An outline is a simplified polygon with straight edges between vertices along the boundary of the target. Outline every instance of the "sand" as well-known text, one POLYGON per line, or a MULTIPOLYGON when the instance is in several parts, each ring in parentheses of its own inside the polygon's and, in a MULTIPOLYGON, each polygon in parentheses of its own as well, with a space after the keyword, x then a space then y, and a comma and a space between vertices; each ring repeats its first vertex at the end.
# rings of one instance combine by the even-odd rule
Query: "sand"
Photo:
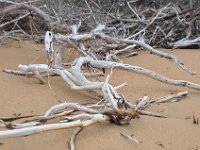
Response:
MULTIPOLYGON (((157 105, 151 105, 147 110, 159 113, 168 117, 164 119, 145 116, 141 116, 141 118, 132 120, 130 125, 119 126, 109 123, 96 124, 85 129, 78 135, 77 142, 77 150, 160 150, 164 149, 171 150, 200 150, 200 125, 194 125, 192 119, 193 112, 200 119, 200 91, 189 90, 189 96, 176 103, 169 103, 157 105), (140 141, 139 145, 120 136, 120 133, 129 135, 134 134, 134 137, 140 141)), ((83 103, 90 102, 95 102, 95 100, 84 93, 71 90, 59 77, 51 77, 50 81, 53 91, 47 85, 42 85, 35 79, 30 79, 23 77, 10 75, 0 72, 0 116, 10 116, 14 114, 30 115, 41 114, 45 112, 50 107, 61 102, 67 101, 83 103)), ((132 102, 145 95, 153 98, 170 94, 172 92, 179 92, 189 89, 165 84, 134 73, 125 72, 118 70, 114 70, 111 83, 116 85, 127 82, 129 86, 121 90, 128 100, 132 102)), ((46 132, 25 137, 21 137, 8 139, 0 139, 0 150, 67 150, 67 142, 74 129, 66 129, 46 132)), ((19 49, 17 42, 6 41, 0 48, 0 70, 5 69, 17 69, 18 64, 45 63, 47 58, 43 50, 43 45, 39 45, 29 41, 24 41, 19 49)), ((122 60, 126 63, 147 68, 172 78, 187 80, 200 83, 200 76, 192 76, 180 69, 177 65, 170 61, 143 51, 137 56, 122 60)), ((200 73, 200 50, 189 50, 165 50, 166 52, 171 53, 177 56, 191 69, 200 73)), ((67 55, 68 61, 72 61, 76 55, 73 51, 67 55)))

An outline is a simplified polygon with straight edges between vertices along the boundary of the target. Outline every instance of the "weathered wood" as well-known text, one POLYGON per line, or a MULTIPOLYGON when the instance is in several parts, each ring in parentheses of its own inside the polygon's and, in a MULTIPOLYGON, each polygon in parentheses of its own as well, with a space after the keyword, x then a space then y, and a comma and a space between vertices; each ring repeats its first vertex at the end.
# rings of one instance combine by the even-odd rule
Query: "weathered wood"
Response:
MULTIPOLYGON (((91 105, 83 105, 76 103, 71 103, 67 102, 53 106, 43 115, 31 120, 27 120, 27 122, 17 123, 16 122, 6 123, 0 120, 0 127, 14 129, 8 130, 0 131, 0 138, 6 138, 29 135, 46 131, 67 128, 77 128, 71 139, 71 149, 75 149, 75 138, 78 133, 83 128, 98 122, 105 122, 109 121, 113 123, 122 125, 129 123, 131 119, 137 118, 141 115, 147 115, 156 117, 165 118, 165 116, 155 113, 143 110, 153 103, 161 103, 176 100, 187 95, 187 91, 151 100, 147 95, 141 99, 135 104, 128 102, 124 95, 120 94, 119 89, 128 85, 125 83, 115 87, 109 83, 113 69, 117 69, 137 73, 167 84, 188 88, 196 90, 200 90, 200 84, 195 83, 183 80, 175 80, 141 67, 122 63, 120 55, 128 53, 127 57, 137 54, 135 51, 139 49, 147 50, 151 53, 169 60, 175 63, 184 70, 193 75, 197 73, 190 70, 174 55, 157 50, 153 46, 183 47, 195 44, 199 44, 199 38, 195 34, 193 39, 190 38, 193 32, 194 21, 197 21, 199 11, 193 13, 193 19, 189 21, 187 13, 196 9, 179 11, 174 5, 169 4, 159 9, 154 9, 138 10, 133 7, 132 2, 126 2, 125 7, 132 13, 122 13, 114 14, 105 10, 95 2, 83 1, 89 12, 89 18, 92 17, 95 23, 91 23, 89 29, 89 26, 84 27, 84 14, 77 14, 73 17, 67 14, 61 14, 57 12, 52 8, 53 12, 48 12, 48 8, 38 7, 30 2, 25 2, 21 3, 8 1, 0 1, 8 5, 0 10, 0 13, 5 15, 6 17, 12 15, 17 10, 20 15, 11 21, 5 20, 2 16, 3 22, 0 26, 1 29, 13 23, 20 28, 17 22, 29 15, 36 23, 41 24, 41 20, 37 22, 34 17, 42 19, 42 25, 49 29, 45 37, 45 48, 48 54, 48 64, 40 64, 20 65, 18 66, 21 71, 4 70, 4 72, 16 75, 22 75, 37 78, 43 85, 45 82, 43 74, 60 76, 73 90, 79 90, 90 91, 99 90, 103 96, 101 96, 101 101, 91 105), (65 47, 72 48, 80 53, 81 56, 68 65, 69 70, 63 66, 62 58, 65 47), (103 75, 107 74, 107 69, 112 69, 104 81, 90 81, 87 77, 103 75), (101 24, 96 23, 101 21, 97 20, 99 13, 109 20, 101 24), (50 124, 47 120, 60 117, 60 121, 50 124), (53 46, 54 41, 59 46, 54 51, 53 46), (83 28, 87 28, 87 32, 83 32, 83 28), (94 10, 95 7, 102 11, 94 10), (69 24, 66 22, 74 20, 69 24), (66 19, 61 17, 67 16, 66 19), (93 7, 89 6, 93 3, 93 7), (76 17, 81 16, 82 18, 76 17)), ((5 31, 4 35, 0 37, 2 40, 6 37, 12 37, 14 31, 10 32, 5 31)), ((126 137, 138 143, 138 141, 130 136, 124 136, 126 137)), ((30 37, 22 28, 20 32, 29 37, 30 37)), ((85 12, 80 8, 79 12, 85 12)), ((97 93, 92 92, 93 96, 97 93)))

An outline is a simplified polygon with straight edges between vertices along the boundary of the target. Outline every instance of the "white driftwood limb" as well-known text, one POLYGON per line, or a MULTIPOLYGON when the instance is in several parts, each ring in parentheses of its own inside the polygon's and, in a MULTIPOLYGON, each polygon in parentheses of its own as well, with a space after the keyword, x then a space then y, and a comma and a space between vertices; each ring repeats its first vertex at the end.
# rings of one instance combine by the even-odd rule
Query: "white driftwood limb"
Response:
POLYGON ((56 105, 51 108, 45 113, 43 117, 44 119, 51 116, 52 115, 60 111, 68 109, 77 110, 85 112, 94 114, 99 112, 97 111, 96 111, 87 107, 84 106, 77 103, 64 103, 56 105))
POLYGON ((141 98, 141 101, 140 99, 137 105, 136 104, 136 109, 143 109, 147 107, 150 103, 150 98, 147 96, 143 96, 145 97, 141 98))
POLYGON ((184 97, 188 95, 188 91, 182 91, 184 92, 180 92, 175 94, 169 95, 154 99, 155 100, 151 100, 151 104, 153 102, 158 103, 171 102, 169 101, 177 100, 184 97))
POLYGON ((195 45, 200 45, 200 37, 196 37, 198 38, 192 39, 185 38, 180 40, 173 43, 170 43, 170 45, 174 48, 180 48, 184 47, 182 48, 195 45))
POLYGON ((44 125, 31 127, 27 127, 25 128, 12 130, 0 131, 0 138, 8 138, 13 137, 24 136, 33 134, 38 133, 45 131, 59 129, 66 128, 70 128, 76 126, 80 126, 83 124, 79 121, 74 121, 76 122, 66 123, 62 123, 64 124, 59 123, 44 125))
POLYGON ((77 128, 76 128, 72 136, 71 136, 69 144, 70 144, 69 147, 70 150, 75 150, 76 149, 75 146, 75 142, 77 135, 84 129, 80 127, 79 127, 77 128))
POLYGON ((127 58, 135 56, 139 55, 138 54, 138 52, 132 52, 120 58, 127 58))
POLYGON ((0 131, 0 138, 8 138, 21 136, 25 136, 38 133, 45 131, 61 129, 64 129, 78 127, 85 127, 98 122, 105 122, 110 120, 110 118, 108 116, 100 114, 95 114, 91 120, 81 121, 79 120, 67 123, 57 123, 42 125, 30 127, 21 128, 21 129, 10 130, 0 131))
POLYGON ((137 112, 141 115, 146 115, 160 118, 165 118, 167 117, 156 113, 151 112, 142 110, 137 110, 137 112))
POLYGON ((117 90, 120 89, 124 87, 128 86, 128 83, 124 83, 116 87, 113 87, 117 90))
POLYGON ((35 75, 31 72, 27 72, 14 70, 7 69, 3 69, 3 72, 10 74, 22 76, 26 76, 35 75))
POLYGON ((163 57, 170 60, 174 62, 180 67, 184 70, 193 75, 197 73, 195 72, 190 70, 175 56, 174 55, 165 53, 155 49, 146 43, 145 44, 144 40, 138 40, 130 39, 132 40, 126 39, 121 39, 114 37, 112 37, 108 35, 103 34, 103 33, 96 32, 94 33, 87 33, 75 35, 74 34, 67 36, 62 35, 60 34, 56 34, 55 37, 58 41, 68 41, 69 39, 73 41, 82 41, 86 40, 101 39, 105 40, 106 42, 113 43, 117 43, 117 44, 121 43, 125 43, 127 44, 140 46, 144 48, 153 54, 163 57))
MULTIPOLYGON (((149 45, 147 44, 142 40, 138 41, 134 40, 131 41, 132 40, 130 40, 126 42, 130 42, 142 47, 143 47, 147 50, 153 54, 163 57, 170 60, 174 62, 181 68, 187 72, 193 75, 197 74, 197 73, 188 69, 177 57, 171 54, 168 54, 155 49, 149 45)), ((127 40, 123 40, 121 41, 125 41, 127 40)))
POLYGON ((77 115, 65 117, 63 121, 62 119, 61 122, 65 122, 77 120, 85 120, 92 119, 93 115, 85 113, 82 113, 77 115))
MULTIPOLYGON (((107 61, 111 61, 113 59, 111 58, 117 55, 127 51, 136 47, 136 45, 134 44, 132 45, 130 45, 122 49, 118 50, 116 50, 107 55, 106 58, 107 61)), ((132 55, 136 55, 138 53, 136 52, 132 52, 132 55)))
POLYGON ((41 84, 45 84, 45 82, 41 75, 40 76, 40 72, 38 71, 27 72, 12 70, 8 69, 4 69, 3 72, 14 75, 22 76, 31 77, 37 78, 40 82, 41 84))
MULTIPOLYGON (((93 60, 92 58, 88 57, 80 57, 78 60, 78 62, 77 67, 80 68, 81 67, 83 63, 88 62, 93 66, 99 68, 115 68, 138 73, 146 76, 159 81, 162 82, 173 85, 191 88, 192 89, 200 90, 200 85, 198 84, 183 80, 174 80, 164 76, 152 71, 145 69, 141 67, 125 64, 109 61, 93 60)), ((77 79, 82 78, 81 80, 83 83, 87 83, 87 85, 83 85, 79 87, 75 86, 73 83, 65 73, 70 74, 65 70, 61 70, 50 68, 52 69, 48 69, 48 66, 44 64, 37 64, 33 65, 28 65, 30 66, 24 65, 19 65, 19 68, 26 72, 31 71, 35 71, 35 70, 44 72, 45 71, 49 71, 49 72, 57 74, 61 76, 67 83, 71 85, 71 88, 76 89, 80 89, 78 90, 85 89, 89 89, 93 88, 100 89, 102 88, 103 82, 97 83, 99 84, 96 83, 88 82, 85 77, 84 78, 82 74, 80 74, 80 69, 76 70, 76 68, 75 67, 73 73, 77 79)))
POLYGON ((34 122, 20 123, 6 123, 5 126, 10 129, 18 129, 23 128, 36 126, 41 125, 41 123, 36 121, 32 121, 34 122))
POLYGON ((187 87, 193 89, 200 90, 200 85, 198 84, 187 81, 181 80, 174 80, 157 73, 150 70, 145 69, 141 67, 125 64, 119 63, 108 61, 90 61, 90 64, 93 66, 101 68, 111 68, 111 67, 120 69, 132 72, 135 72, 146 76, 152 78, 161 82, 162 82, 173 85, 187 87))
POLYGON ((41 116, 41 118, 38 118, 42 120, 47 120, 57 118, 59 117, 68 115, 74 112, 74 110, 66 110, 68 111, 63 111, 59 113, 54 114, 48 117, 43 118, 45 117, 43 116, 45 115, 41 116))

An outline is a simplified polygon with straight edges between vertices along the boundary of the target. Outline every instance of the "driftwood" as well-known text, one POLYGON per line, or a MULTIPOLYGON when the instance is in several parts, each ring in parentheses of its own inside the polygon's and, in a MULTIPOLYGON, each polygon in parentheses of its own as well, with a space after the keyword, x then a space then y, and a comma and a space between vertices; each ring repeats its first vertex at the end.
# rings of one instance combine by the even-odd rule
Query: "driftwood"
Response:
POLYGON ((162 97, 152 100, 151 103, 153 102, 157 103, 170 102, 176 102, 180 100, 180 98, 184 97, 188 95, 188 91, 183 91, 185 92, 179 92, 181 93, 174 94, 167 96, 162 97))
MULTIPOLYGON (((84 1, 84 5, 89 12, 89 16, 85 16, 92 20, 90 26, 85 25, 86 19, 81 18, 84 14, 85 10, 79 7, 73 11, 77 14, 72 14, 72 17, 64 14, 74 13, 68 10, 66 11, 59 6, 58 10, 63 9, 63 14, 57 13, 54 9, 52 13, 47 9, 49 5, 47 1, 45 7, 38 7, 38 4, 42 6, 43 2, 23 2, 14 2, 5 0, 0 2, 7 5, 0 10, 0 14, 7 16, 16 17, 12 20, 7 20, 3 18, 0 28, 5 29, 0 38, 1 42, 8 37, 15 37, 15 31, 9 31, 5 28, 13 24, 20 28, 20 33, 29 38, 34 36, 32 27, 30 24, 32 35, 29 35, 20 23, 20 21, 28 17, 39 25, 44 26, 49 29, 44 36, 45 49, 47 53, 48 60, 47 64, 35 64, 23 65, 21 64, 17 67, 22 71, 16 71, 5 69, 3 71, 10 74, 37 78, 41 84, 45 84, 45 78, 54 75, 60 76, 71 89, 76 90, 90 91, 94 95, 96 90, 100 90, 102 99, 95 104, 85 105, 77 103, 71 103, 67 102, 53 106, 42 115, 37 116, 36 118, 27 120, 24 122, 11 122, 1 119, 0 123, 0 127, 7 129, 0 131, 0 138, 6 138, 29 135, 39 133, 45 131, 67 128, 77 128, 70 140, 70 148, 75 150, 75 138, 80 130, 95 123, 102 122, 110 122, 121 125, 130 123, 133 118, 139 118, 139 115, 147 115, 156 117, 165 118, 166 116, 152 112, 145 111, 146 107, 154 103, 174 102, 187 95, 187 91, 155 99, 152 99, 147 96, 140 99, 134 104, 127 101, 124 95, 118 92, 118 88, 123 88, 128 85, 125 83, 115 87, 109 83, 113 69, 117 69, 140 74, 164 83, 196 90, 200 90, 200 84, 194 83, 189 81, 173 79, 141 67, 122 63, 122 58, 134 56, 138 50, 145 50, 160 57, 170 60, 184 70, 193 75, 197 73, 190 70, 175 56, 156 49, 155 47, 183 47, 198 44, 199 40, 198 34, 191 40, 191 35, 194 31, 193 26, 198 27, 198 23, 199 9, 189 9, 181 10, 173 4, 166 5, 157 9, 155 8, 142 9, 142 7, 134 8, 134 2, 125 2, 121 5, 131 12, 117 12, 114 14, 99 4, 94 1, 84 1), (62 62, 63 52, 66 47, 72 48, 80 53, 80 57, 77 58, 66 67, 66 63, 62 62), (92 81, 87 77, 100 76, 105 75, 105 69, 110 70, 104 82, 92 81), (49 123, 48 120, 60 117, 58 122, 49 123), (12 14, 16 11, 21 14, 17 17, 12 14), (76 16, 76 21, 72 21, 74 16, 76 16), (193 16, 194 20, 189 19, 193 16), (96 23, 102 21, 105 23, 96 23), (68 18, 63 17, 68 16, 68 18)), ((123 136, 132 140, 138 143, 133 137, 124 135, 123 136)), ((69 6, 63 3, 68 9, 74 4, 70 3, 69 6)))
MULTIPOLYGON (((104 98, 104 104, 98 103, 93 106, 86 106, 76 103, 65 103, 56 105, 51 108, 42 116, 38 120, 33 120, 23 123, 1 123, 1 126, 12 130, 0 131, 0 138, 6 138, 29 135, 45 131, 66 128, 72 128, 76 127, 83 128, 98 122, 105 122, 110 121, 116 124, 125 124, 129 123, 131 119, 137 118, 141 115, 146 115, 165 118, 166 117, 152 112, 148 112, 144 110, 150 104, 154 102, 158 103, 167 101, 172 98, 180 98, 183 96, 187 95, 187 92, 179 93, 178 94, 151 101, 149 97, 144 97, 135 104, 132 104, 126 100, 124 96, 118 93, 117 89, 125 86, 127 84, 123 84, 117 87, 113 87, 109 82, 113 69, 118 69, 138 73, 159 81, 169 84, 178 86, 182 86, 197 90, 200 90, 200 85, 192 82, 181 80, 174 80, 144 68, 123 63, 105 60, 98 60, 95 55, 92 55, 86 51, 85 46, 79 43, 86 41, 87 40, 91 41, 97 39, 101 39, 118 44, 126 43, 127 44, 142 46, 152 52, 160 56, 164 56, 168 59, 171 59, 177 63, 178 59, 174 56, 166 54, 154 49, 143 41, 133 41, 125 39, 119 39, 111 37, 102 33, 103 25, 99 25, 89 33, 83 34, 78 34, 77 31, 78 27, 74 29, 72 36, 63 36, 59 34, 55 35, 55 40, 61 44, 69 41, 74 43, 76 49, 84 55, 78 58, 72 63, 71 68, 67 69, 62 66, 61 57, 62 59, 62 50, 58 49, 54 51, 52 41, 45 40, 45 45, 48 55, 50 50, 51 52, 51 63, 49 64, 41 64, 19 65, 19 69, 23 72, 19 72, 8 70, 4 70, 6 73, 19 74, 23 75, 27 74, 33 77, 36 76, 41 82, 45 79, 40 75, 45 72, 50 75, 59 75, 73 90, 101 90, 104 98), (89 81, 86 77, 83 69, 85 65, 94 68, 102 69, 107 68, 112 70, 104 82, 95 82, 89 81), (55 118, 55 117, 69 114, 72 111, 78 112, 78 114, 72 114, 59 121, 58 123, 47 123, 48 119, 55 118)), ((72 138, 70 146, 74 149, 74 138, 72 138)), ((48 35, 51 32, 47 32, 48 35)), ((49 38, 47 35, 46 38, 49 38)))
POLYGON ((81 132, 83 128, 79 127, 74 131, 74 132, 70 139, 69 145, 69 149, 71 150, 75 150, 75 139, 77 135, 81 132))
MULTIPOLYGON (((144 115, 148 115, 158 117, 164 117, 161 115, 144 111, 144 110, 150 103, 155 102, 163 102, 165 101, 156 100, 152 101, 147 97, 142 98, 138 103, 132 104, 126 101, 125 97, 117 92, 117 89, 124 86, 125 84, 117 87, 113 87, 109 82, 112 74, 112 69, 116 69, 114 68, 125 70, 142 74, 165 83, 180 86, 186 86, 186 87, 198 90, 200 89, 200 85, 191 82, 180 80, 174 80, 166 77, 159 74, 143 68, 126 64, 115 62, 103 60, 96 60, 90 56, 87 55, 76 59, 70 69, 66 69, 61 66, 60 62, 56 66, 54 62, 52 67, 46 64, 24 65, 19 65, 19 68, 25 73, 33 73, 37 71, 39 73, 47 72, 51 74, 55 74, 60 76, 72 89, 77 90, 93 90, 97 89, 101 90, 104 96, 104 104, 99 103, 94 106, 86 106, 75 103, 65 103, 56 105, 51 108, 38 120, 19 124, 20 123, 15 123, 5 124, 5 127, 15 130, 0 131, 0 137, 3 138, 28 135, 44 131, 59 129, 64 128, 80 127, 82 128, 97 122, 102 122, 109 121, 113 122, 117 124, 125 124, 129 123, 131 119, 138 117, 139 114, 144 115), (83 73, 82 68, 85 64, 90 65, 96 68, 110 68, 111 71, 104 82, 94 82, 90 81, 85 77, 83 73), (63 115, 66 115, 65 111, 71 111, 69 110, 79 112, 81 113, 66 117, 58 123, 48 124, 44 124, 49 118, 53 117, 60 112, 64 112, 63 115)), ((183 96, 187 95, 187 91, 176 95, 172 95, 171 98, 179 98, 183 96)), ((54 57, 53 61, 56 61, 58 55, 53 55, 54 57)), ((167 96, 165 99, 169 99, 167 96)))

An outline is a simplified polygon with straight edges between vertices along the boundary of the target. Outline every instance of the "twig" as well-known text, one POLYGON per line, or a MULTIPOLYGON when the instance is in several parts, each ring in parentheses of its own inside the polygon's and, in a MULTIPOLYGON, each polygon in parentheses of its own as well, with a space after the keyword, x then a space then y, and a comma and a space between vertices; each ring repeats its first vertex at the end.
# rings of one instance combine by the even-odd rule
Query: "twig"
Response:
POLYGON ((11 121, 17 120, 20 119, 34 117, 39 115, 27 115, 21 116, 20 114, 20 116, 6 117, 0 117, 0 120, 2 120, 6 122, 11 121))
POLYGON ((175 100, 178 101, 179 99, 188 95, 188 91, 183 91, 185 92, 180 92, 176 94, 169 95, 158 98, 155 99, 150 101, 152 104, 152 102, 159 103, 170 102, 175 100))
POLYGON ((146 115, 160 118, 166 118, 168 117, 155 113, 142 110, 137 110, 137 112, 141 115, 146 115))
POLYGON ((30 15, 30 13, 28 13, 24 15, 19 17, 19 18, 14 19, 11 21, 4 23, 0 25, 0 28, 2 28, 10 24, 20 20, 30 15))
POLYGON ((134 139, 134 135, 126 135, 122 133, 120 133, 121 136, 132 141, 137 144, 141 143, 135 138, 134 139))
POLYGON ((31 72, 28 72, 18 71, 7 69, 3 69, 2 71, 6 73, 15 75, 24 76, 29 76, 32 75, 30 76, 35 75, 31 72))

